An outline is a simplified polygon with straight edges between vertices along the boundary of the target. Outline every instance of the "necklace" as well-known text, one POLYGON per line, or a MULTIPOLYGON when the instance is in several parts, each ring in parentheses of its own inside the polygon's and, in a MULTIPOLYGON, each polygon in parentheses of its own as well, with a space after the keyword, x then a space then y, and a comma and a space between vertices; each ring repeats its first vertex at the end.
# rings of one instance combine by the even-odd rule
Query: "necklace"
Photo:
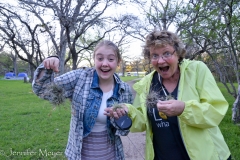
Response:
POLYGON ((175 99, 169 91, 169 94, 166 93, 165 88, 164 86, 163 88, 163 85, 161 81, 161 79, 159 73, 158 74, 158 79, 160 83, 161 87, 162 91, 163 90, 165 97, 164 101, 165 100, 168 100, 175 99))
MULTIPOLYGON (((171 94, 170 92, 169 96, 166 92, 164 87, 163 87, 159 73, 158 74, 158 79, 160 83, 161 87, 162 91, 163 90, 165 97, 164 101, 165 100, 167 100, 174 99, 171 94)), ((162 112, 159 111, 159 116, 164 119, 167 119, 167 115, 166 115, 162 112)))

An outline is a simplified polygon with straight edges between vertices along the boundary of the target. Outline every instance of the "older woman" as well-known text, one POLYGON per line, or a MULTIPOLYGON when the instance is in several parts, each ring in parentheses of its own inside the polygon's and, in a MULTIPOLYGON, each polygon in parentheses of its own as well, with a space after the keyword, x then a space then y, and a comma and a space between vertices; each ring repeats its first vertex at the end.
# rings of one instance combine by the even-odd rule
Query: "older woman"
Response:
POLYGON ((134 90, 137 92, 133 105, 128 105, 128 114, 133 121, 131 132, 139 132, 146 131, 146 147, 145 156, 147 160, 185 160, 189 159, 196 160, 225 160, 231 158, 229 149, 224 139, 218 126, 224 117, 228 109, 228 104, 218 87, 213 76, 208 68, 203 62, 184 59, 185 51, 184 47, 180 39, 175 34, 168 31, 154 31, 146 37, 146 41, 143 52, 145 57, 149 58, 155 70, 146 76, 133 86, 134 90), (150 104, 155 103, 154 106, 150 104))

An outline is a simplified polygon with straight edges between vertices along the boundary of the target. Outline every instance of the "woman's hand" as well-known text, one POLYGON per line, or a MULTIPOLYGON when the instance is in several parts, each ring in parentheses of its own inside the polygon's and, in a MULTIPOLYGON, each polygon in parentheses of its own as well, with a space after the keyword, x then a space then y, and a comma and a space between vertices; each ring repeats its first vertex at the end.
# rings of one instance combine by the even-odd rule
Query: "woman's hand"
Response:
POLYGON ((170 117, 173 116, 177 116, 181 115, 185 107, 185 103, 183 101, 175 100, 171 100, 163 101, 159 100, 157 104, 157 108, 159 112, 163 112, 165 114, 170 117))
POLYGON ((49 57, 51 58, 46 58, 43 62, 44 67, 47 69, 51 69, 55 72, 59 72, 59 59, 55 57, 49 57))
POLYGON ((117 119, 124 115, 128 112, 128 108, 124 105, 124 106, 125 107, 121 108, 114 109, 114 107, 109 107, 105 109, 104 110, 104 115, 106 115, 110 117, 116 118, 117 119))

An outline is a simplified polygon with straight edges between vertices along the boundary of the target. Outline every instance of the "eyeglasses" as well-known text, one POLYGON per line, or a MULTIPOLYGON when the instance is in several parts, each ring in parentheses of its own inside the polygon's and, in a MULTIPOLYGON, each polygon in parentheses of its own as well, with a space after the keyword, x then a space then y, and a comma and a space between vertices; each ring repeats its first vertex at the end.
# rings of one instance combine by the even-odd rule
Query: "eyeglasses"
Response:
POLYGON ((160 56, 157 54, 150 55, 152 56, 150 57, 152 61, 158 61, 160 57, 164 60, 166 60, 170 58, 171 58, 171 56, 175 53, 175 49, 172 53, 168 51, 162 54, 164 55, 160 56))

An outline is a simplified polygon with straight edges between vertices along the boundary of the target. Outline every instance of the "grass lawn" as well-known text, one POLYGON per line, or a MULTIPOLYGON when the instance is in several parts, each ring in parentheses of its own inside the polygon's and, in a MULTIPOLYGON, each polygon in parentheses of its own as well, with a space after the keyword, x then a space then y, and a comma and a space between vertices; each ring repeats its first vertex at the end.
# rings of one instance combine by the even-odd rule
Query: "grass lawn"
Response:
POLYGON ((232 155, 232 160, 240 160, 240 126, 234 125, 231 119, 232 117, 232 107, 235 100, 227 91, 223 84, 219 83, 218 84, 218 85, 224 96, 228 102, 229 103, 229 107, 228 111, 226 115, 222 121, 219 126, 227 143, 232 155))
POLYGON ((43 100, 39 98, 32 92, 30 83, 23 83, 23 81, 4 80, 0 80, 0 150, 0 159, 25 159, 33 160, 40 159, 65 159, 64 152, 66 146, 69 128, 70 116, 70 107, 69 102, 57 109, 53 110, 53 107, 48 102, 43 100))
MULTIPOLYGON (((42 100, 35 95, 32 91, 30 83, 23 83, 23 81, 16 81, 0 80, 0 159, 29 160, 44 159, 54 159, 58 160, 65 159, 64 152, 66 145, 68 136, 71 110, 70 112, 70 103, 68 102, 53 111, 53 106, 46 101, 42 100)), ((224 87, 219 83, 220 88, 230 105, 228 112, 220 125, 221 130, 232 153, 232 159, 236 160, 240 160, 240 128, 231 122, 231 107, 234 100, 226 91, 224 87)), ((137 77, 128 76, 130 77, 121 77, 125 81, 131 80, 137 77)))

